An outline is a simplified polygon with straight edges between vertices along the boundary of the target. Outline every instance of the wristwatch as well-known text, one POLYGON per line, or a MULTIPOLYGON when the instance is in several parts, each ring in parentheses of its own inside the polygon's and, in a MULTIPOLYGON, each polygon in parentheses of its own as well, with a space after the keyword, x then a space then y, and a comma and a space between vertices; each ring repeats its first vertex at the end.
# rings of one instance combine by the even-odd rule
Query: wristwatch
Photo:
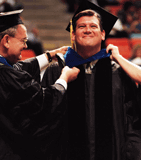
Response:
POLYGON ((47 54, 49 62, 52 62, 52 60, 51 56, 49 52, 45 53, 47 54))

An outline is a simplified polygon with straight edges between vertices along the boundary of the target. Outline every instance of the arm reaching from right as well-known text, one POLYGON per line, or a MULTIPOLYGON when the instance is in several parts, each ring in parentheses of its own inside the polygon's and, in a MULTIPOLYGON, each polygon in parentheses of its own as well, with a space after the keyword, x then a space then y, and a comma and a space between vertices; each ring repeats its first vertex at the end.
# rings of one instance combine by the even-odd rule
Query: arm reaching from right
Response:
POLYGON ((122 58, 122 54, 121 56, 118 49, 118 47, 111 44, 110 43, 107 47, 107 54, 111 49, 112 53, 110 57, 112 61, 113 60, 117 62, 130 77, 132 79, 136 82, 140 84, 141 84, 141 67, 140 67, 135 64, 134 64, 123 57, 122 58))

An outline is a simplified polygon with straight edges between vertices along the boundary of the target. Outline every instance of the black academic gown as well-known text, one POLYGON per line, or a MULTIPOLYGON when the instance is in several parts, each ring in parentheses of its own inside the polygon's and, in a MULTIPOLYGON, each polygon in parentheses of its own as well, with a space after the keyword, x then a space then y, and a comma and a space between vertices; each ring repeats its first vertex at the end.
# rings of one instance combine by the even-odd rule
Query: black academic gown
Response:
POLYGON ((63 117, 64 119, 65 108, 61 107, 58 107, 62 100, 64 95, 65 88, 58 84, 53 85, 46 88, 41 87, 39 80, 39 67, 38 62, 36 58, 24 62, 20 62, 15 65, 14 68, 4 65, 0 64, 0 160, 46 160, 55 158, 59 156, 59 158, 62 151, 62 137, 64 122, 63 117))
MULTIPOLYGON (((140 131, 141 125, 139 118, 139 108, 137 103, 136 86, 134 82, 126 75, 124 71, 115 64, 111 64, 109 57, 98 61, 92 69, 92 74, 86 74, 83 65, 79 66, 80 70, 80 73, 77 79, 69 84, 67 94, 67 101, 66 106, 68 106, 68 112, 66 120, 68 124, 67 128, 68 132, 67 136, 68 140, 67 149, 68 147, 68 157, 64 160, 106 160, 104 159, 113 160, 141 160, 141 135, 140 131)), ((53 84, 58 77, 62 66, 58 66, 57 64, 52 64, 47 70, 45 75, 49 84, 53 84)))

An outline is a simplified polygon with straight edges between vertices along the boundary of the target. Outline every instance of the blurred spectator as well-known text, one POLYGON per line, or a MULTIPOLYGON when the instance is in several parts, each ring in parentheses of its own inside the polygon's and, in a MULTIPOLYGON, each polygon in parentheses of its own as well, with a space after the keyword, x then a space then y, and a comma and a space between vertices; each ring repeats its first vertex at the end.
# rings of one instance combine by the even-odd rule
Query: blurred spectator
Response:
POLYGON ((141 8, 136 8, 136 20, 129 12, 126 16, 126 22, 122 25, 124 26, 124 30, 128 33, 129 37, 130 38, 134 38, 136 37, 141 38, 141 8))
POLYGON ((139 16, 140 14, 140 9, 137 9, 137 7, 133 1, 127 1, 123 4, 123 8, 117 13, 119 14, 117 14, 123 25, 124 30, 127 34, 129 38, 132 38, 130 37, 135 36, 131 34, 140 33, 141 33, 141 16, 139 16))
POLYGON ((132 55, 130 59, 131 62, 136 64, 137 65, 141 66, 141 44, 138 44, 134 46, 132 51, 132 55))
POLYGON ((133 22, 134 22, 133 16, 130 14, 126 14, 125 18, 126 16, 126 21, 123 25, 124 30, 126 31, 129 36, 130 36, 131 33, 134 32, 133 22))
POLYGON ((39 38, 39 31, 37 27, 36 28, 35 24, 31 23, 30 21, 26 20, 23 19, 23 21, 27 29, 28 39, 27 43, 28 49, 32 49, 35 53, 36 56, 42 54, 44 51, 42 44, 42 43, 39 38))
MULTIPOLYGON (((114 37, 112 38, 116 37, 118 38, 121 37, 128 37, 128 35, 124 30, 123 25, 120 19, 118 19, 112 29, 108 37, 112 37, 110 38, 114 37)), ((111 12, 111 7, 110 7, 106 5, 107 6, 103 7, 104 9, 111 13, 112 11, 111 12)))
MULTIPOLYGON (((39 38, 39 31, 35 24, 31 23, 30 21, 26 20, 22 17, 22 19, 27 29, 28 39, 27 43, 28 49, 32 49, 34 52, 36 56, 41 54, 45 51, 44 50, 41 40, 39 38)), ((21 4, 19 4, 15 5, 16 10, 17 9, 21 9, 25 7, 21 4)))
POLYGON ((134 4, 136 7, 136 8, 140 9, 138 8, 141 8, 141 0, 132 0, 134 4))
POLYGON ((133 30, 134 28, 134 33, 141 33, 141 8, 137 10, 138 18, 138 19, 133 22, 132 24, 133 30))
POLYGON ((124 25, 126 22, 126 15, 129 14, 132 16, 133 20, 136 20, 137 17, 136 8, 134 4, 135 3, 133 3, 130 1, 126 1, 125 3, 124 1, 123 7, 117 14, 118 17, 124 25))

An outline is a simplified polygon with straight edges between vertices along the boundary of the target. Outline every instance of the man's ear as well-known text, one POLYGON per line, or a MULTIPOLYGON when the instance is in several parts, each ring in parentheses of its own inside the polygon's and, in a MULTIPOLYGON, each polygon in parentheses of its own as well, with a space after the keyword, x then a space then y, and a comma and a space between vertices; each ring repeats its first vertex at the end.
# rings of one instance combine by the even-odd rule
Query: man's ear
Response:
POLYGON ((9 48, 9 35, 6 34, 6 36, 5 34, 1 41, 6 48, 9 48))
POLYGON ((105 39, 105 34, 106 34, 104 29, 101 33, 101 37, 104 42, 105 39))
POLYGON ((72 41, 75 41, 75 33, 76 32, 72 31, 72 41))

